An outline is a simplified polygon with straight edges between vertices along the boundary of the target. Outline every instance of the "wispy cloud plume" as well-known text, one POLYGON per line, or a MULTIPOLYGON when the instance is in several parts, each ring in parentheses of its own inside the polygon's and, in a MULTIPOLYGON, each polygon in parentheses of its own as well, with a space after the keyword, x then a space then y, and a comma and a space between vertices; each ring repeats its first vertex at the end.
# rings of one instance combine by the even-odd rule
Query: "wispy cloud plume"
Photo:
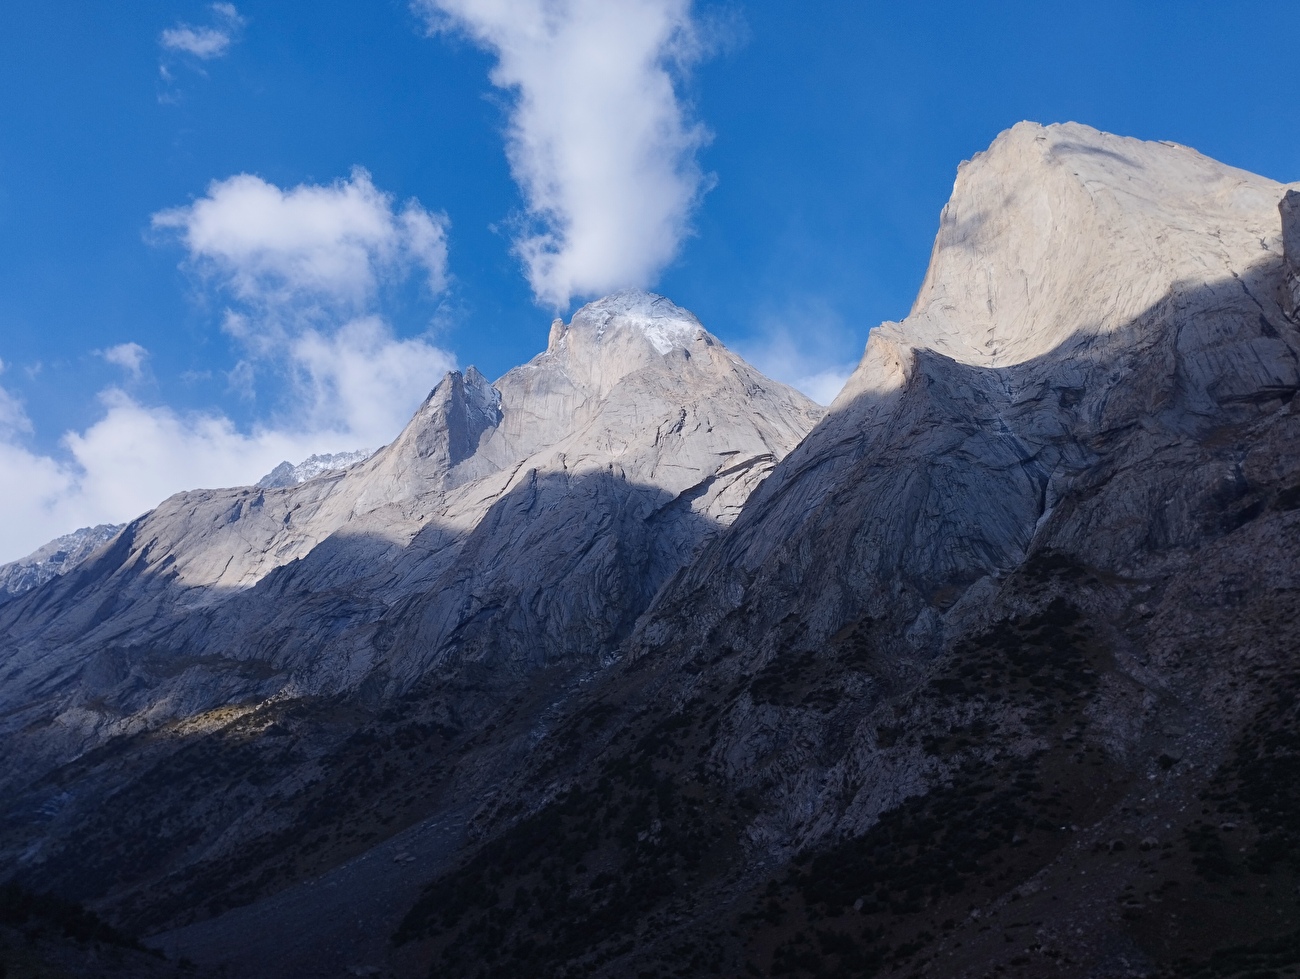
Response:
POLYGON ((705 52, 689 0, 416 0, 413 6, 426 16, 431 32, 461 32, 498 58, 490 81, 513 95, 506 137, 508 160, 526 204, 527 220, 514 245, 538 301, 557 308, 567 307, 573 297, 649 285, 676 256, 689 230, 690 216, 707 183, 696 156, 709 137, 703 125, 692 120, 677 91, 680 74, 705 52))
POLYGON ((245 354, 229 379, 244 398, 254 398, 258 373, 287 379, 295 423, 305 430, 335 433, 338 447, 384 444, 396 432, 420 398, 455 361, 453 356, 424 338, 399 339, 379 313, 385 287, 418 274, 430 296, 444 291, 448 277, 447 219, 410 199, 399 207, 394 197, 376 188, 369 173, 356 167, 347 180, 282 189, 254 175, 242 174, 210 184, 207 195, 188 205, 159 212, 151 218, 154 229, 175 234, 209 287, 233 301, 224 316, 223 330, 245 354))
POLYGON ((145 363, 148 357, 148 350, 136 342, 125 342, 98 352, 105 361, 123 369, 132 380, 138 380, 142 377, 145 363))
POLYGON ((857 332, 846 325, 841 315, 827 304, 814 300, 806 300, 778 309, 767 309, 756 316, 757 330, 755 335, 736 344, 738 352, 767 375, 795 387, 816 402, 828 406, 839 393, 856 367, 861 355, 861 339, 857 332))
POLYGON ((201 60, 211 60, 224 56, 235 41, 245 21, 232 3, 212 3, 209 9, 213 12, 214 22, 211 26, 197 26, 181 23, 162 32, 158 41, 164 50, 193 56, 201 60))

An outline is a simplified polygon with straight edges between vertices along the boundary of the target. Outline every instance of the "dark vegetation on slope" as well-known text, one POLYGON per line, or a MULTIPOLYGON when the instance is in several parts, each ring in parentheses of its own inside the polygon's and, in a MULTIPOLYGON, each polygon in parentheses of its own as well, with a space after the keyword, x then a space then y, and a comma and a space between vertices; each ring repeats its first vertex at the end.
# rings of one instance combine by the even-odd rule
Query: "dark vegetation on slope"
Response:
MULTIPOLYGON (((923 749, 953 769, 952 784, 889 811, 871 832, 821 853, 800 855, 798 871, 767 881, 748 908, 743 901, 705 930, 664 951, 655 923, 680 915, 709 917, 708 902, 734 887, 750 893, 755 886, 743 873, 743 830, 763 800, 734 795, 701 762, 718 727, 716 711, 700 700, 645 730, 627 728, 615 735, 588 784, 578 786, 481 849, 465 866, 432 885, 404 922, 396 941, 427 939, 436 951, 434 974, 507 976, 525 969, 537 975, 576 975, 630 957, 648 975, 659 975, 654 967, 725 972, 748 963, 763 974, 799 974, 803 962, 825 962, 828 975, 851 974, 908 957, 926 944, 918 916, 952 911, 966 887, 1000 893, 1056 854, 1073 820, 1113 798, 1114 767, 1096 747, 1080 743, 1079 708, 1088 701, 1105 658, 1072 608, 1060 600, 1020 622, 1004 622, 979 640, 961 645, 913 696, 935 713, 961 702, 1018 709, 1032 734, 1065 735, 1078 750, 1056 749, 1002 762, 977 759, 979 744, 998 732, 994 724, 978 717, 939 736, 924 736, 923 749), (805 934, 807 921, 827 922, 805 934)), ((790 657, 797 669, 773 666, 733 697, 805 705, 829 702, 828 690, 802 690, 816 675, 808 652, 790 657)), ((871 659, 866 643, 859 638, 839 650, 852 663, 871 659)), ((881 741, 892 744, 901 735, 885 729, 881 741)), ((574 739, 591 736, 580 726, 574 739)))
MULTIPOLYGON (((33 887, 42 882, 82 901, 115 892, 113 917, 128 927, 144 931, 183 924, 236 908, 358 855, 428 814, 440 804, 455 761, 473 757, 484 732, 465 731, 464 719, 445 705, 450 700, 471 711, 476 696, 462 684, 442 690, 436 698, 421 690, 380 712, 347 702, 317 698, 281 701, 249 709, 219 712, 209 733, 194 737, 167 729, 117 741, 49 777, 49 783, 105 781, 104 794, 72 837, 19 879, 33 887), (193 858, 224 833, 239 833, 243 842, 210 858, 193 858), (106 777, 122 759, 141 767, 137 770, 106 777)), ((507 726, 520 703, 510 701, 489 724, 507 726)))
POLYGON ((138 941, 106 923, 97 915, 79 904, 51 894, 34 892, 11 882, 0 887, 0 925, 21 928, 31 927, 54 929, 65 938, 80 942, 94 942, 137 950, 144 950, 138 941))
MULTIPOLYGON (((1296 900, 1300 757, 1295 740, 1296 676, 1283 676, 1212 781, 1188 772, 1180 750, 1159 737, 1137 756, 1117 748, 1103 709, 1107 686, 1136 686, 1111 654, 1111 639, 1067 598, 1074 590, 1115 588, 1061 554, 1033 559, 1007 586, 1037 606, 957 645, 908 685, 891 675, 874 714, 881 753, 930 759, 935 787, 888 808, 865 833, 804 848, 788 862, 756 867, 747 855, 746 832, 765 803, 760 793, 735 792, 705 761, 727 713, 760 702, 795 710, 833 710, 834 692, 818 680, 880 663, 869 621, 826 649, 791 651, 725 697, 689 701, 671 718, 649 716, 607 733, 608 745, 569 790, 480 847, 465 864, 431 884, 394 937, 399 946, 418 948, 431 976, 465 977, 628 975, 646 979, 676 976, 785 976, 821 979, 894 975, 1189 975, 1241 979, 1298 974, 1300 910, 1296 900), (1071 927, 1077 906, 1114 923, 1113 948, 1081 950, 1071 927)), ((593 707, 567 733, 573 758, 615 712, 593 707)))
POLYGON ((12 882, 0 886, 0 979, 178 979, 202 979, 198 970, 188 963, 168 962, 82 905, 48 893, 28 890, 12 882))

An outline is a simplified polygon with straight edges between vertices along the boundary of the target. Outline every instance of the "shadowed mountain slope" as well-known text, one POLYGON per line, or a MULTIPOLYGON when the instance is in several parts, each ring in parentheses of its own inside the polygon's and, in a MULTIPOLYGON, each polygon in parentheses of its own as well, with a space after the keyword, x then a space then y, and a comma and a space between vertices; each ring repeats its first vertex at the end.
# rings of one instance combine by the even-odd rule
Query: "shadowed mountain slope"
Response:
MULTIPOLYGON (((0 616, 0 779, 13 790, 8 851, 34 879, 65 873, 78 897, 103 899, 107 893, 226 856, 281 824, 232 800, 234 824, 212 819, 201 805, 177 816, 196 837, 178 850, 158 845, 139 855, 123 842, 137 818, 160 819, 161 794, 141 807, 138 783, 157 764, 176 775, 164 791, 194 792, 196 772, 182 773, 187 747, 263 707, 302 715, 301 703, 322 704, 305 753, 273 762, 277 784, 257 797, 295 789, 320 777, 321 763, 356 727, 332 721, 334 707, 354 718, 421 698, 442 729, 476 735, 475 723, 536 681, 538 691, 598 666, 628 632, 663 582, 738 513, 746 497, 823 413, 802 395, 759 374, 721 345, 691 314, 654 295, 627 292, 583 307, 568 324, 554 323, 547 351, 490 385, 474 368, 444 378, 395 441, 363 462, 290 486, 203 490, 179 494, 125 528, 112 543, 67 575, 6 604, 0 616), (80 847, 93 825, 120 803, 127 806, 92 863, 107 862, 103 875, 90 872, 80 847)), ((266 740, 258 758, 280 757, 266 740)))
POLYGON ((1298 588, 1300 321, 1296 191, 1175 146, 1114 137, 1077 125, 1018 125, 960 169, 918 300, 906 320, 877 327, 845 392, 790 453, 815 413, 729 356, 686 314, 653 296, 613 296, 554 326, 547 352, 491 387, 471 373, 447 379, 395 443, 358 467, 281 492, 221 491, 173 499, 76 572, 0 608, 13 653, 4 663, 12 804, 2 842, 24 881, 42 880, 169 950, 253 976, 665 976, 1238 977, 1300 966, 1298 588))
POLYGON ((1236 975, 1300 962, 1294 811, 1298 610, 1296 417, 1300 332, 1286 302, 1300 259, 1283 244, 1294 228, 1287 187, 1216 163, 1184 147, 1112 137, 1078 125, 1018 125, 960 170, 921 293, 908 319, 873 331, 861 364, 825 418, 748 501, 740 518, 664 588, 611 669, 485 816, 495 828, 454 870, 433 880, 398 932, 405 953, 440 975, 536 975, 1041 976, 1236 975))

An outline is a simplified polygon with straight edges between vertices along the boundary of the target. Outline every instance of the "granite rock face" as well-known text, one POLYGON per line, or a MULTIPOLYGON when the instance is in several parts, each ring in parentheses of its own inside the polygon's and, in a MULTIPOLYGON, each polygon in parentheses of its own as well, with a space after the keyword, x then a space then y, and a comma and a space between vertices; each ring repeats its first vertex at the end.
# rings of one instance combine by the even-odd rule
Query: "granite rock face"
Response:
POLYGON ((760 975, 1141 976, 1230 975, 1300 963, 1300 757, 1296 531, 1300 530, 1300 325, 1294 319, 1296 189, 1228 167, 1181 146, 1024 122, 960 168, 920 293, 908 318, 873 329, 860 365, 826 415, 732 357, 685 311, 645 293, 609 297, 552 326, 547 352, 491 385, 471 371, 444 379, 399 439, 360 465, 283 490, 214 490, 174 497, 72 573, 0 608, 7 651, 0 686, 11 808, 0 843, 24 878, 72 889, 173 952, 249 975, 760 975))
MULTIPOLYGON (((494 828, 463 863, 434 878, 398 934, 432 956, 439 975, 473 976, 485 957, 529 936, 528 910, 502 913, 514 888, 549 879, 530 901, 566 903, 531 965, 596 974, 874 975, 936 967, 943 975, 1186 976, 1224 949, 1274 965, 1300 963, 1300 902, 1289 892, 1296 824, 1276 815, 1300 803, 1287 783, 1296 760, 1298 530, 1300 335, 1286 305, 1295 188, 1225 166, 1182 146, 1115 137, 1075 124, 1044 127, 1021 123, 960 169, 912 314, 872 331, 861 364, 818 426, 750 497, 739 518, 661 591, 610 669, 484 816, 494 828), (442 904, 482 879, 500 883, 448 914, 442 904), (522 842, 544 834, 565 860, 529 854, 522 842)), ((505 976, 525 960, 505 955, 487 974, 505 976)))
POLYGON ((35 757, 66 757, 113 737, 249 698, 345 694, 366 685, 397 696, 434 668, 469 660, 493 663, 505 681, 543 664, 569 660, 595 664, 624 636, 663 582, 735 516, 751 491, 818 420, 822 410, 792 389, 768 380, 723 347, 691 314, 654 295, 630 292, 588 305, 553 332, 548 350, 492 385, 473 368, 444 377, 396 440, 362 462, 290 486, 202 490, 179 494, 128 526, 112 545, 51 586, 6 605, 0 616, 0 694, 10 746, 7 777, 28 778, 35 757), (39 717, 49 724, 37 738, 24 738, 39 717), (29 740, 33 756, 16 749, 29 740))
POLYGON ((789 608, 799 607, 815 639, 865 615, 895 623, 919 646, 941 641, 947 610, 971 585, 1015 568, 1032 548, 1064 531, 1062 501, 1123 457, 1132 467, 1089 503, 1095 523, 1070 531, 1069 548, 1090 560, 1120 566, 1145 548, 1188 545, 1202 538, 1194 493, 1178 466, 1139 465, 1174 446, 1205 439, 1218 426, 1257 418, 1288 402, 1300 383, 1294 328, 1279 308, 1277 283, 1288 274, 1277 210, 1279 199, 1300 200, 1294 190, 1211 160, 1185 147, 1109 136, 1084 127, 1020 124, 962 167, 940 225, 929 270, 909 318, 872 330, 862 361, 821 423, 751 500, 736 527, 701 556, 642 626, 648 642, 678 627, 655 626, 657 615, 717 616, 746 601, 772 612, 751 625, 760 636, 789 608), (704 604, 687 598, 698 587, 711 596, 704 604))

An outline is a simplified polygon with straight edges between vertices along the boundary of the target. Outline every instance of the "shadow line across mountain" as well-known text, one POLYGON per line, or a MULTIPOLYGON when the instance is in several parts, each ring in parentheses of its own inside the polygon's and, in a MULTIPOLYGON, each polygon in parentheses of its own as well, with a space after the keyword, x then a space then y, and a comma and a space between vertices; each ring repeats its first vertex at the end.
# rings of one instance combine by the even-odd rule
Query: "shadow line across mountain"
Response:
POLYGON ((1294 458, 1297 328, 1273 301, 1282 266, 1268 258, 1234 278, 1178 285, 1120 331, 1077 334, 1049 354, 1006 368, 978 368, 920 350, 895 389, 846 397, 750 500, 742 516, 661 592, 622 653, 493 801, 494 826, 428 888, 399 931, 443 975, 472 975, 474 956, 491 955, 492 976, 520 967, 530 910, 508 906, 514 887, 528 886, 534 903, 568 895, 568 912, 528 954, 529 968, 577 967, 613 977, 631 968, 692 969, 718 949, 723 972, 801 962, 870 968, 947 948, 954 969, 978 970, 1006 955, 998 929, 986 939, 977 912, 1054 921, 1050 942, 1091 963, 1122 953, 1156 971, 1230 945, 1266 941, 1300 917, 1294 898, 1269 890, 1278 918, 1241 914, 1196 927, 1236 886, 1268 887, 1268 861, 1215 876, 1199 855, 1207 783, 1239 813, 1235 788, 1258 775, 1211 759, 1251 757, 1251 725, 1271 725, 1296 682, 1288 654, 1300 637, 1291 596, 1300 584, 1289 545, 1300 519, 1300 463, 1294 458), (1193 876, 1184 903, 1119 918, 1111 910, 1147 865, 1135 842, 1124 861, 1110 857, 1133 832, 1163 847, 1156 891, 1193 876), (884 901, 893 917, 859 917, 877 886, 898 889, 884 901), (533 847, 544 836, 564 857, 558 864, 533 847), (944 428, 942 452, 924 438, 931 425, 944 428), (486 880, 482 899, 454 896, 486 880))
MULTIPOLYGON (((1263 840, 1268 819, 1232 793, 1257 776, 1232 767, 1294 681, 1296 562, 1288 544, 1300 527, 1300 427, 1290 405, 1300 383, 1300 331, 1277 302, 1286 269, 1274 245, 1260 239, 1260 258, 1200 281, 1179 278, 1122 324, 1101 317, 1039 350, 1034 336, 1005 338, 991 297, 986 330, 940 350, 949 311, 940 288, 921 337, 894 323, 873 331, 860 370, 830 412, 751 496, 732 526, 687 525, 700 550, 660 536, 654 500, 604 476, 522 485, 503 498, 418 594, 388 607, 358 599, 354 578, 311 594, 297 589, 311 556, 210 607, 109 677, 96 695, 138 707, 167 686, 158 662, 184 648, 221 649, 223 615, 248 631, 207 674, 218 694, 65 765, 13 798, 3 849, 27 856, 18 874, 92 901, 119 921, 151 933, 188 924, 190 948, 210 947, 237 922, 261 948, 280 930, 322 936, 343 926, 347 905, 320 914, 307 902, 259 919, 252 909, 419 823, 465 814, 467 841, 420 866, 430 887, 392 927, 404 944, 358 966, 506 975, 554 967, 613 977, 650 964, 684 975, 719 948, 731 970, 822 958, 847 969, 855 948, 878 965, 950 951, 974 971, 1011 954, 979 915, 1052 922, 1040 942, 1086 963, 1132 952, 1156 970, 1224 946, 1268 939, 1274 918, 1253 914, 1197 929, 1235 884, 1202 872, 1200 792, 1226 792, 1263 840), (1170 857, 1152 873, 1198 881, 1180 920, 1152 899, 1135 919, 1113 913, 1127 882, 1144 880, 1157 848, 1170 857), (501 540, 499 517, 569 493, 587 501, 632 500, 610 518, 586 503, 501 540), (285 665, 306 647, 371 679, 295 692, 285 665), (566 536, 557 573, 530 563, 537 534, 566 536), (274 675, 230 679, 226 662, 263 663, 274 675), (502 587, 482 588, 479 568, 517 570, 502 587), (559 907, 540 940, 532 915, 559 907), (557 628, 556 645, 528 630, 557 628), (1067 917, 1050 901, 1075 896, 1067 917)), ((381 574, 417 578, 446 542, 435 524, 381 574)), ((315 560, 368 563, 392 542, 339 536, 315 560)), ((18 604, 34 614, 56 589, 86 588, 96 567, 52 586, 18 604)), ((1127 284, 1089 283, 1108 310, 1127 284)), ((1300 914, 1292 892, 1269 894, 1292 918, 1300 914)), ((48 738, 48 719, 9 738, 48 738)), ((265 976, 294 974, 290 961, 264 964, 265 976)), ((962 238, 960 212, 940 232, 962 238)), ((9 714, 10 732, 40 715, 9 714)), ((1232 869, 1255 886, 1256 868, 1232 869)))

